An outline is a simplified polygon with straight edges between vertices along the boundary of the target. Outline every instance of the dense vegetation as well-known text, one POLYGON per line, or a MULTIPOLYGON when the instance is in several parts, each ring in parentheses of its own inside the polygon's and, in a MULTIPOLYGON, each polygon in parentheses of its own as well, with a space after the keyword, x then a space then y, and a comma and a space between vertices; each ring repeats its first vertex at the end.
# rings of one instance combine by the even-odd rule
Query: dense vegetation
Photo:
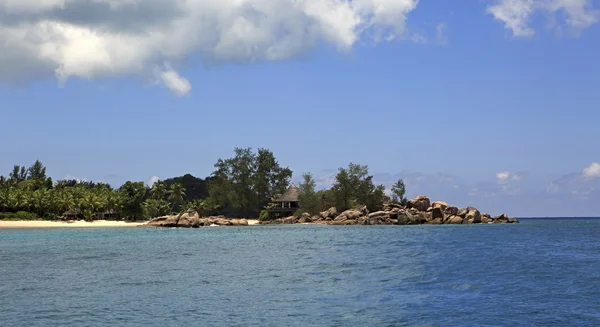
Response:
MULTIPOLYGON (((149 188, 142 182, 127 181, 116 190, 106 183, 71 180, 61 180, 54 182, 46 174, 46 168, 39 160, 29 167, 16 165, 7 177, 0 176, 0 219, 33 219, 37 218, 52 219, 60 218, 93 220, 98 219, 122 219, 133 220, 144 219, 192 209, 204 215, 224 215, 230 217, 256 217, 265 215, 265 210, 271 201, 284 193, 289 186, 293 171, 280 165, 271 151, 260 148, 256 153, 250 148, 235 148, 233 157, 219 160, 214 164, 215 170, 207 179, 196 178, 190 174, 157 182, 149 188)), ((375 185, 366 166, 351 163, 347 168, 340 168, 331 189, 316 190, 317 185, 311 173, 305 173, 299 186, 301 205, 299 211, 315 214, 330 207, 344 210, 364 205, 371 211, 380 209, 384 195, 384 185, 375 185)), ((400 179, 392 189, 392 200, 399 202, 406 202, 404 183, 400 179)))

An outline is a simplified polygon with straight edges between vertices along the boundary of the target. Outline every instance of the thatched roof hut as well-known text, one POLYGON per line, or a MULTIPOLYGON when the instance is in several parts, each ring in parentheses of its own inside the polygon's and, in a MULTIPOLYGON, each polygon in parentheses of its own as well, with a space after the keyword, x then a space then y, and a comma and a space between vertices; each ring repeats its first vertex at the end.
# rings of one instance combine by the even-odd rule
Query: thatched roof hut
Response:
POLYGON ((300 194, 300 189, 293 183, 292 183, 283 195, 274 201, 275 202, 299 202, 300 194))

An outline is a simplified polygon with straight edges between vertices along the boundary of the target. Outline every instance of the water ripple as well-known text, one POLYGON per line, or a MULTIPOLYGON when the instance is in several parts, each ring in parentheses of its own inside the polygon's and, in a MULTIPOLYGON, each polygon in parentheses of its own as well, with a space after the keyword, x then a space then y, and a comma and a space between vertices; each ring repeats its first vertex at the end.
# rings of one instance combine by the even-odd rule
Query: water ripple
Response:
POLYGON ((176 326, 182 325, 231 326, 537 326, 545 325, 600 326, 600 237, 600 221, 545 222, 537 221, 517 225, 471 226, 262 226, 258 228, 221 228, 192 230, 168 229, 44 230, 0 230, 0 271, 3 282, 0 286, 0 325, 5 326, 176 326))

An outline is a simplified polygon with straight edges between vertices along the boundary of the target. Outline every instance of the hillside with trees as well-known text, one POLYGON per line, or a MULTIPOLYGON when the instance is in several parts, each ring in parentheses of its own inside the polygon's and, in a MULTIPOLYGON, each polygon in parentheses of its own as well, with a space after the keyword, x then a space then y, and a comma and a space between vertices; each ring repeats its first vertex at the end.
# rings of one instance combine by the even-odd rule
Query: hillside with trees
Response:
MULTIPOLYGON (((256 218, 264 214, 266 208, 290 186, 293 172, 290 168, 281 165, 271 150, 260 148, 256 151, 249 148, 235 148, 232 157, 217 160, 212 174, 204 179, 189 174, 156 182, 150 187, 139 181, 128 181, 116 188, 101 182, 70 180, 59 180, 55 182, 47 175, 45 166, 38 160, 29 167, 16 165, 7 177, 0 176, 0 219, 113 219, 140 220, 179 212, 191 209, 203 215, 222 215, 228 217, 256 218)), ((375 185, 366 165, 350 163, 348 167, 339 169, 331 189, 317 190, 312 173, 304 173, 299 185, 301 206, 299 212, 314 214, 334 206, 342 211, 364 205, 371 211, 380 210, 384 196, 384 185, 375 185)), ((394 201, 405 202, 403 181, 399 180, 392 190, 394 201)))

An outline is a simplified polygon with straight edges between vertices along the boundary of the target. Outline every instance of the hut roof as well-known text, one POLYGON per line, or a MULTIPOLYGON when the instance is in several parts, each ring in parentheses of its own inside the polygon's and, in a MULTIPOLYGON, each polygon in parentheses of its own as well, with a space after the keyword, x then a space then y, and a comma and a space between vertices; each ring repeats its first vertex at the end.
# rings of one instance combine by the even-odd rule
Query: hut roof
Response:
POLYGON ((295 202, 299 201, 300 194, 300 190, 296 185, 292 183, 281 197, 274 201, 277 202, 295 202))

